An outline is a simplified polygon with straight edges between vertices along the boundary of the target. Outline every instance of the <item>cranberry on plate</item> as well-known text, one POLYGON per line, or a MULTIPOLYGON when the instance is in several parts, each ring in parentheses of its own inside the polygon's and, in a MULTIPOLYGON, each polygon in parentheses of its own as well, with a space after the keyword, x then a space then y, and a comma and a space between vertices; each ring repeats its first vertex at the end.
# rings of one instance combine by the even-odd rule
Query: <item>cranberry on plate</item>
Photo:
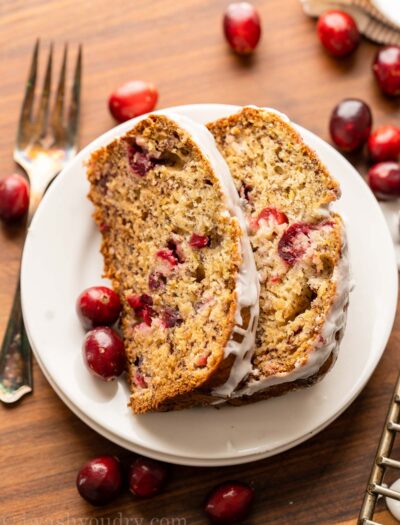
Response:
POLYGON ((370 136, 368 140, 368 148, 369 154, 372 160, 379 162, 390 160, 397 161, 400 157, 400 128, 392 125, 385 125, 376 129, 370 136))
POLYGON ((162 489, 167 481, 168 471, 166 464, 160 462, 146 457, 139 457, 131 464, 129 475, 129 490, 135 495, 142 497, 151 497, 159 493, 162 489))
POLYGON ((383 92, 391 96, 400 95, 400 46, 396 46, 387 46, 379 50, 376 55, 373 65, 373 71, 379 85, 383 92))
POLYGON ((330 133, 333 141, 339 149, 348 152, 355 151, 363 145, 370 135, 372 124, 372 115, 369 106, 361 100, 357 99, 343 99, 334 109, 330 118, 330 133))
POLYGON ((8 176, 7 176, 0 180, 0 217, 6 220, 15 220, 20 218, 27 212, 29 205, 29 185, 26 179, 22 176, 18 174, 13 174, 8 176))
POLYGON ((247 2, 239 2, 235 3, 231 3, 227 8, 224 15, 223 24, 225 37, 231 48, 238 54, 249 54, 256 48, 261 36, 261 23, 259 15, 257 11, 253 5, 247 2))
POLYGON ((119 376, 124 372, 126 365, 126 356, 123 341, 116 331, 109 327, 97 327, 86 334, 83 346, 83 354, 85 362, 91 373, 95 376, 105 381, 109 381, 113 380, 119 376))
POLYGON ((111 456, 101 456, 88 461, 79 471, 76 483, 79 494, 87 501, 93 505, 99 506, 108 504, 120 493, 123 485, 121 467, 118 458, 111 456))
POLYGON ((252 488, 245 484, 240 482, 227 482, 220 485, 213 490, 208 497, 205 506, 205 512, 213 523, 224 525, 236 523, 246 518, 249 512, 254 496, 254 492, 252 488))
POLYGON ((122 122, 151 111, 155 108, 158 98, 158 91, 152 83, 139 80, 134 80, 126 83, 117 88, 110 96, 108 102, 110 111, 112 115, 118 122, 122 122))
POLYGON ((360 34, 356 23, 351 15, 343 11, 337 10, 331 10, 322 14, 319 18, 317 25, 317 32, 320 40, 324 47, 333 55, 337 57, 341 57, 347 55, 356 49, 360 40, 360 34))
POLYGON ((368 171, 368 182, 371 189, 378 197, 386 198, 387 199, 400 197, 400 164, 397 162, 390 161, 386 162, 382 162, 375 165, 368 171))
POLYGON ((117 320, 121 311, 121 303, 118 295, 110 288, 103 286, 96 286, 85 289, 80 295, 77 300, 76 307, 78 315, 84 328, 90 329, 96 326, 105 325, 113 325, 117 320))

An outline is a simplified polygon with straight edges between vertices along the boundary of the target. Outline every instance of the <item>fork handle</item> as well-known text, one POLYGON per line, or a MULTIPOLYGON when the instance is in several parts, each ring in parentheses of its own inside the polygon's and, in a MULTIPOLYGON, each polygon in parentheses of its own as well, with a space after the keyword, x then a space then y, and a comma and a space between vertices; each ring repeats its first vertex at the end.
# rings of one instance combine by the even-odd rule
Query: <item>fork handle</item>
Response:
POLYGON ((16 402, 24 395, 32 392, 32 363, 30 347, 26 332, 22 315, 20 287, 20 278, 18 282, 11 313, 7 326, 5 334, 0 351, 0 400, 9 404, 16 402))
MULTIPOLYGON (((0 350, 0 401, 10 404, 14 403, 27 394, 31 392, 33 388, 32 369, 32 355, 23 320, 21 302, 20 276, 19 276, 11 313, 0 350)), ((46 180, 38 179, 37 172, 35 177, 29 176, 31 182, 29 207, 27 221, 28 227, 44 194, 47 186, 46 180), (36 188, 32 182, 34 179, 36 183, 36 188)))
MULTIPOLYGON (((23 320, 21 302, 20 274, 19 274, 11 312, 6 329, 3 341, 0 350, 0 401, 9 404, 14 403, 26 394, 31 393, 33 388, 32 371, 32 355, 23 320)), ((45 187, 33 188, 31 184, 30 199, 27 221, 27 225, 29 225, 45 191, 45 187)))

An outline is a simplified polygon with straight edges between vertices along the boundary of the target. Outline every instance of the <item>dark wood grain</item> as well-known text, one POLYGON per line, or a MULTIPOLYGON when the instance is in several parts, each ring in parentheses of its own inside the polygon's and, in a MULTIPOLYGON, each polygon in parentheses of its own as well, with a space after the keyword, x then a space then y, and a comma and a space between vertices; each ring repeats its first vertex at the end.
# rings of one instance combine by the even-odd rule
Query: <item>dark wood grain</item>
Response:
MULTIPOLYGON (((327 122, 332 107, 341 97, 360 96, 372 106, 376 123, 399 121, 399 103, 382 98, 375 85, 369 67, 377 46, 365 41, 354 56, 339 62, 325 55, 315 36, 315 23, 304 16, 298 0, 261 0, 257 2, 264 24, 263 41, 253 58, 242 61, 228 51, 221 34, 221 14, 226 0, 140 0, 131 2, 98 0, 0 0, 0 174, 13 172, 12 152, 22 91, 34 39, 39 35, 45 45, 54 40, 59 61, 63 42, 68 39, 74 52, 79 41, 84 44, 84 84, 81 141, 82 146, 113 125, 106 103, 110 91, 122 82, 134 78, 150 79, 160 90, 159 107, 198 102, 251 103, 275 107, 289 114, 292 119, 327 139, 327 122)), ((35 393, 12 409, 0 405, 0 525, 41 524, 137 524, 159 524, 153 518, 169 518, 162 525, 177 523, 170 518, 185 518, 187 525, 199 525, 206 522, 201 510, 204 495, 216 483, 234 477, 253 483, 257 492, 254 512, 246 523, 250 525, 323 525, 355 522, 393 385, 399 369, 400 318, 398 318, 382 361, 364 391, 345 413, 324 431, 306 443, 277 457, 238 467, 208 469, 173 467, 172 478, 167 492, 150 501, 138 501, 127 494, 107 509, 93 509, 78 497, 74 486, 77 470, 89 457, 103 453, 118 453, 128 462, 130 455, 94 433, 70 412, 52 391, 36 365, 34 371, 35 393)), ((23 236, 23 227, 0 228, 0 334, 4 331, 15 285, 23 236)), ((394 523, 384 512, 380 517, 388 525, 394 523)), ((365 258, 374 246, 365 246, 365 258)), ((399 444, 394 453, 400 457, 399 444)))

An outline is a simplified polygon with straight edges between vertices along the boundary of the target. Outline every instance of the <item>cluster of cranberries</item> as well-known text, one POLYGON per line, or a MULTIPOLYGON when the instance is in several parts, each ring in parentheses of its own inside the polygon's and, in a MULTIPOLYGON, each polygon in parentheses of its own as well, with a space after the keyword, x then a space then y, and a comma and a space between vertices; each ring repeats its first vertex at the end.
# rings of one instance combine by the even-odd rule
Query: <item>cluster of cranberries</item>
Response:
MULTIPOLYGON (((376 195, 381 198, 391 198, 400 196, 400 128, 392 125, 381 126, 371 133, 372 125, 372 112, 366 103, 358 99, 345 99, 334 108, 330 120, 330 133, 333 141, 338 148, 345 152, 352 152, 361 149, 367 143, 368 159, 374 163, 368 173, 368 183, 376 195)), ((326 49, 334 56, 341 57, 351 53, 358 47, 360 36, 355 20, 348 14, 339 10, 329 10, 318 19, 317 32, 320 40, 326 49)), ((376 79, 381 89, 386 95, 393 96, 400 95, 400 46, 386 46, 378 51, 373 62, 372 69, 376 79)))
MULTIPOLYGON (((329 10, 320 16, 317 26, 317 31, 320 41, 330 54, 337 57, 342 57, 351 53, 357 48, 360 41, 360 34, 356 23, 352 16, 345 12, 338 10, 329 10)), ((376 54, 372 67, 373 72, 380 87, 385 94, 392 96, 400 95, 400 47, 395 45, 382 48, 376 54)))
MULTIPOLYGON (((128 485, 129 491, 134 495, 141 498, 150 498, 160 493, 168 481, 169 468, 166 464, 149 458, 138 457, 130 464, 128 469, 123 469, 121 462, 116 456, 105 455, 90 460, 79 470, 76 483, 79 494, 88 502, 96 506, 103 506, 115 500, 121 493, 124 486, 128 485), (124 471, 127 471, 127 484, 125 478, 124 471)), ((250 510, 254 495, 253 489, 244 483, 238 482, 225 482, 214 489, 208 496, 205 503, 204 511, 213 523, 230 525, 244 519, 250 510)))
POLYGON ((104 286, 96 286, 84 290, 77 299, 76 307, 78 315, 84 328, 88 330, 84 340, 83 349, 84 360, 88 368, 93 375, 105 381, 113 380, 122 374, 126 367, 126 356, 123 342, 119 334, 112 327, 118 319, 122 308, 119 296, 112 290, 104 286))
POLYGON ((333 141, 338 148, 345 152, 352 152, 360 149, 366 145, 367 156, 374 163, 368 173, 368 183, 375 194, 381 198, 392 198, 400 196, 400 128, 392 125, 384 125, 377 128, 371 133, 372 125, 372 112, 366 103, 358 99, 345 99, 334 108, 330 120, 330 133, 333 141))
MULTIPOLYGON (((125 485, 124 472, 120 461, 117 457, 108 455, 98 457, 89 461, 79 470, 77 478, 77 488, 81 496, 90 503, 97 506, 106 505, 115 499, 121 492, 125 485)), ((144 457, 137 457, 130 465, 128 471, 128 486, 132 494, 143 498, 153 496, 159 493, 162 489, 167 481, 168 469, 166 464, 144 457)))

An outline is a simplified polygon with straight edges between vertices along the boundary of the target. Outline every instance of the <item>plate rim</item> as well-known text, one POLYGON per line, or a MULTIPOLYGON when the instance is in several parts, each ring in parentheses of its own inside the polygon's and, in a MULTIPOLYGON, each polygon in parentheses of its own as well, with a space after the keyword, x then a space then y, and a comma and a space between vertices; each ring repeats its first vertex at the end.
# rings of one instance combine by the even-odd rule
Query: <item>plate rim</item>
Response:
MULTIPOLYGON (((197 458, 189 456, 178 456, 161 452, 132 443, 104 428, 100 426, 93 420, 82 412, 76 405, 61 392, 53 381, 50 374, 35 353, 35 357, 46 379, 54 391, 60 399, 81 421, 103 437, 125 449, 138 454, 142 454, 148 457, 173 464, 196 467, 222 467, 239 465, 261 460, 274 456, 287 451, 305 442, 314 437, 325 429, 346 411, 359 395, 365 386, 362 387, 360 391, 355 391, 354 396, 348 403, 329 420, 313 431, 307 434, 305 438, 301 437, 273 450, 251 454, 228 458, 211 459, 197 458)), ((375 367, 371 375, 375 372, 375 367)))
MULTIPOLYGON (((145 450, 145 455, 179 464, 197 466, 222 466, 246 463, 281 453, 305 441, 325 428, 344 412, 360 393, 372 375, 382 356, 391 332, 396 313, 398 280, 394 248, 382 211, 373 197, 369 204, 375 206, 385 230, 392 262, 392 293, 390 309, 392 313, 384 331, 380 335, 381 349, 370 363, 366 364, 364 370, 364 376, 350 389, 345 403, 333 414, 310 432, 306 432, 297 438, 271 450, 264 450, 261 444, 257 448, 258 452, 254 452, 255 448, 242 452, 238 455, 232 456, 228 453, 209 459, 202 457, 197 458, 184 455, 177 456, 152 449, 146 449, 141 445, 129 441, 129 443, 106 427, 102 427, 78 408, 70 399, 66 400, 55 384, 41 359, 33 340, 28 323, 26 327, 29 340, 39 365, 51 386, 63 401, 82 421, 109 440, 116 442, 125 448, 141 453, 145 450)), ((91 151, 109 139, 113 139, 131 127, 139 119, 133 119, 109 130, 97 137, 82 149, 78 154, 60 174, 49 189, 46 199, 51 198, 51 194, 62 181, 71 166, 81 162, 87 155, 91 151)), ((221 109, 227 114, 237 111, 241 105, 215 104, 192 104, 176 106, 160 110, 160 112, 169 111, 180 112, 205 110, 211 106, 221 109)), ((294 124, 297 129, 301 132, 303 137, 308 135, 323 147, 327 148, 335 156, 339 155, 341 159, 354 174, 360 176, 354 167, 329 144, 309 130, 298 125, 294 124)), ((23 318, 27 318, 25 297, 26 261, 26 252, 24 247, 21 275, 23 318)), ((39 209, 33 220, 31 231, 42 212, 43 208, 39 209)), ((27 242, 31 233, 28 232, 27 242)), ((28 241, 24 246, 28 246, 28 241)))

